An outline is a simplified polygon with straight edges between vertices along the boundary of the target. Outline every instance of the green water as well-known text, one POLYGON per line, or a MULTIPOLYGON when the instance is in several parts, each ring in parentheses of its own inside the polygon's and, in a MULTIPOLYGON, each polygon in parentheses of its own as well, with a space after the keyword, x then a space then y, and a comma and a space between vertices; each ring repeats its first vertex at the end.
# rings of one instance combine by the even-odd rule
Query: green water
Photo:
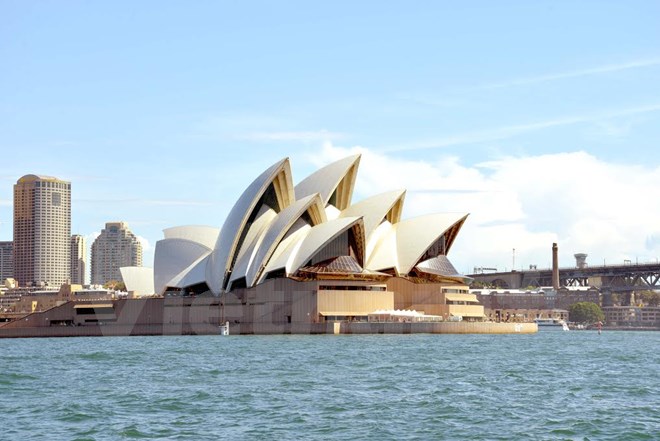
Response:
POLYGON ((592 332, 543 332, 535 335, 415 335, 128 337, 0 340, 0 440, 70 440, 161 439, 176 440, 259 439, 352 439, 623 440, 660 440, 660 332, 592 332))

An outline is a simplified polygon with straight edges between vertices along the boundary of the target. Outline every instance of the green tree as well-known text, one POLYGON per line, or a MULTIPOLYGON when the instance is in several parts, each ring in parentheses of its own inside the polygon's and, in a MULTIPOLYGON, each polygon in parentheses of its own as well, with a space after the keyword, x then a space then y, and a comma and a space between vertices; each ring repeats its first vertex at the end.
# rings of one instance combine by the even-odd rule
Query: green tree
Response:
POLYGON ((636 293, 636 297, 640 300, 646 305, 651 306, 658 306, 660 303, 660 293, 653 291, 647 290, 649 291, 644 291, 636 293))
POLYGON ((120 281, 112 280, 110 280, 103 285, 104 288, 119 291, 126 291, 126 288, 124 282, 120 281))
POLYGON ((582 324, 592 324, 604 320, 604 315, 599 305, 592 302, 579 302, 572 304, 569 308, 569 319, 570 321, 582 324))

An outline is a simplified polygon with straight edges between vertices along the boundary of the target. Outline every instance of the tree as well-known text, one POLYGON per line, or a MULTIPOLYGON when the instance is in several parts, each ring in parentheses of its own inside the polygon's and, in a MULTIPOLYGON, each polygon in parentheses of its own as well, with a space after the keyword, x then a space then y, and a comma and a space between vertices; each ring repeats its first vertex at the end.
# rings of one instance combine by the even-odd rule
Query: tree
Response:
POLYGON ((612 305, 616 306, 620 306, 621 304, 621 296, 617 293, 611 293, 611 299, 612 305))
POLYGON ((569 319, 570 321, 582 324, 593 324, 604 320, 604 315, 599 305, 592 302, 579 302, 572 304, 569 308, 569 319))
POLYGON ((104 288, 119 291, 126 291, 126 288, 124 282, 119 281, 115 280, 110 280, 103 285, 104 288))
POLYGON ((660 303, 660 293, 658 292, 647 290, 649 291, 644 291, 636 293, 636 295, 645 305, 652 306, 658 306, 660 303))

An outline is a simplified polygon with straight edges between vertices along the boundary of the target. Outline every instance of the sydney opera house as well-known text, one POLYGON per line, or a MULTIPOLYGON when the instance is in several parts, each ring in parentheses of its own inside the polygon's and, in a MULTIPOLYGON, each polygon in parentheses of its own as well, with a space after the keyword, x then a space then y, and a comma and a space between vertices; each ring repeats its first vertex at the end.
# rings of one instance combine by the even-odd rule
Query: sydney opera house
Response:
MULTIPOLYGON (((481 321, 484 309, 468 291, 469 280, 456 271, 447 256, 468 214, 443 213, 427 215, 410 219, 402 219, 405 190, 390 191, 353 203, 352 198, 361 155, 354 155, 323 167, 294 186, 288 158, 277 162, 258 176, 240 196, 220 229, 203 226, 185 226, 164 229, 164 238, 156 244, 153 279, 155 293, 164 297, 213 295, 219 298, 221 319, 258 330, 288 324, 301 325, 334 321, 364 321, 376 319, 445 321, 450 320, 481 321)), ((124 278, 128 289, 138 288, 145 273, 124 268, 124 278)))
POLYGON ((457 273, 447 256, 468 214, 444 213, 402 219, 405 190, 394 190, 353 202, 352 198, 361 156, 354 155, 325 166, 294 186, 289 160, 284 159, 271 166, 251 182, 235 203, 221 228, 202 226, 183 226, 164 229, 164 238, 156 243, 154 268, 123 267, 121 273, 131 297, 90 302, 76 300, 69 296, 55 307, 0 326, 0 337, 96 335, 215 334, 229 330, 231 334, 318 333, 536 333, 536 325, 527 323, 495 323, 484 321, 484 308, 468 290, 469 279, 457 273))

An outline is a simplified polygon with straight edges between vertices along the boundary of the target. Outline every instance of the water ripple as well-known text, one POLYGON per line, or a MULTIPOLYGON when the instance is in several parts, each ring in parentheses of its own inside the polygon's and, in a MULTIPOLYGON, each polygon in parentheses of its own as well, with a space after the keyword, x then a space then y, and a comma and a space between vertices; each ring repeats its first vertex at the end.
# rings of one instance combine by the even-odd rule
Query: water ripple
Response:
POLYGON ((213 337, 155 337, 0 340, 0 411, 4 417, 1 439, 57 439, 96 440, 137 439, 203 440, 228 439, 368 439, 601 440, 653 440, 660 434, 660 385, 656 378, 659 356, 660 333, 575 332, 514 336, 464 335, 416 335, 213 337))

